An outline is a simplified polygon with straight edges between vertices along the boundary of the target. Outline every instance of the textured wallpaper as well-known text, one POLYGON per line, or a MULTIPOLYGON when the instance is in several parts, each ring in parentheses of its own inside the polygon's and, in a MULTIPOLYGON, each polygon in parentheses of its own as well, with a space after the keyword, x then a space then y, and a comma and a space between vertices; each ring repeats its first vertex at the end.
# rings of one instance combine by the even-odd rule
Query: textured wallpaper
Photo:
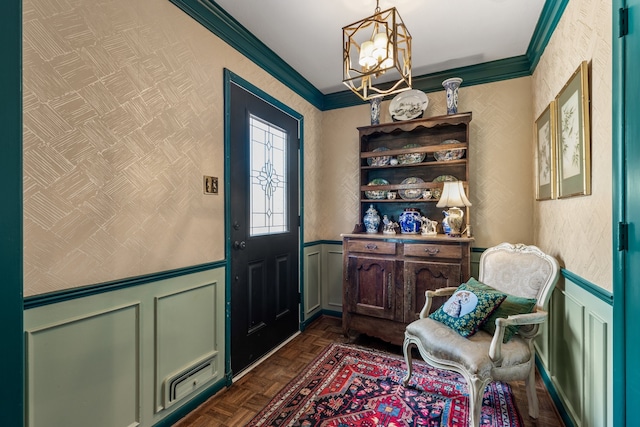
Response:
POLYGON ((563 267, 585 279, 608 290, 612 290, 612 239, 611 235, 612 205, 612 104, 611 96, 612 82, 612 48, 611 43, 612 25, 611 2, 588 0, 571 0, 568 5, 533 75, 532 92, 534 121, 555 97, 583 60, 590 62, 591 70, 591 133, 592 195, 567 199, 544 201, 535 203, 536 242, 541 248, 557 257, 563 267))
MULTIPOLYGON (((526 77, 488 84, 461 88, 459 92, 459 112, 473 112, 470 131, 470 178, 471 224, 476 247, 488 247, 505 241, 533 243, 533 165, 531 149, 532 139, 531 78, 526 77)), ((325 201, 322 217, 324 239, 339 239, 341 233, 352 232, 355 223, 362 221, 357 217, 359 198, 359 178, 358 133, 356 127, 369 125, 369 105, 324 112, 323 142, 325 148, 322 159, 324 170, 331 172, 326 175, 323 197, 325 201)), ((428 94, 429 102, 425 117, 446 114, 445 90, 428 94)), ((388 110, 389 100, 382 103, 381 124, 391 120, 388 110)))
MULTIPOLYGON (((224 256, 224 196, 203 195, 202 175, 223 176, 223 68, 228 68, 304 116, 304 240, 337 239, 358 221, 358 148, 356 127, 369 124, 368 104, 322 113, 220 40, 166 0, 67 0, 55 1, 27 0, 23 1, 24 106, 24 267, 26 296, 221 260, 224 256)), ((476 247, 486 247, 504 241, 535 243, 556 255, 569 270, 605 288, 611 289, 611 84, 611 5, 589 0, 571 0, 534 76, 460 89, 460 111, 473 111, 471 126, 471 217, 476 247), (533 121, 556 94, 582 59, 591 60, 593 71, 593 195, 576 199, 533 202, 533 121)), ((428 117, 446 113, 444 91, 429 94, 428 117)), ((389 121, 388 100, 382 104, 382 121, 389 121)))
POLYGON ((225 44, 166 0, 23 0, 24 105, 24 287, 27 296, 220 260, 224 258, 224 194, 204 196, 202 188, 203 174, 223 178, 223 68, 229 69, 305 116, 304 146, 307 241, 318 238, 318 203, 314 197, 322 183, 314 160, 318 148, 322 113, 225 44))

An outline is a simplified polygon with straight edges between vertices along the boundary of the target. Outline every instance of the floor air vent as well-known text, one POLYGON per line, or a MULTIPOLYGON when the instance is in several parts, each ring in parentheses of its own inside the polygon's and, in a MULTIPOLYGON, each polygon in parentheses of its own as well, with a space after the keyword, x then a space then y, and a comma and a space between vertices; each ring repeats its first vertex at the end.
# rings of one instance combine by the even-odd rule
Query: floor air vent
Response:
POLYGON ((215 361, 215 354, 179 373, 166 378, 164 382, 164 407, 167 408, 179 400, 186 396, 206 383, 212 378, 216 376, 215 361))

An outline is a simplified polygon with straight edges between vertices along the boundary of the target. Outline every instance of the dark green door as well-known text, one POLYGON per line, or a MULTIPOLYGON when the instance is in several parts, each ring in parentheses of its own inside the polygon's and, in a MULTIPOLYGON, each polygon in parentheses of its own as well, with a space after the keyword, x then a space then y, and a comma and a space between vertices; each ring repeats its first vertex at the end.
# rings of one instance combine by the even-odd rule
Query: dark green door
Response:
POLYGON ((299 329, 298 266, 299 257, 298 184, 298 120, 241 87, 232 83, 230 87, 230 181, 231 299, 231 369, 236 374, 294 334, 299 329))

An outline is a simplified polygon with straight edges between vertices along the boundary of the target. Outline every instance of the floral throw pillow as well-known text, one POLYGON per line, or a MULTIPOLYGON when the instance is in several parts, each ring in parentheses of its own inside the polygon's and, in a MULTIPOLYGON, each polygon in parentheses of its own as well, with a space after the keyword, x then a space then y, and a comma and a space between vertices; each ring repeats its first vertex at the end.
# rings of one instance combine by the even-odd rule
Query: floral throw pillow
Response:
POLYGON ((468 337, 476 333, 479 328, 504 300, 506 295, 495 290, 484 290, 475 286, 470 283, 465 283, 460 285, 451 297, 442 306, 429 316, 429 317, 446 325, 458 332, 461 336, 468 337))

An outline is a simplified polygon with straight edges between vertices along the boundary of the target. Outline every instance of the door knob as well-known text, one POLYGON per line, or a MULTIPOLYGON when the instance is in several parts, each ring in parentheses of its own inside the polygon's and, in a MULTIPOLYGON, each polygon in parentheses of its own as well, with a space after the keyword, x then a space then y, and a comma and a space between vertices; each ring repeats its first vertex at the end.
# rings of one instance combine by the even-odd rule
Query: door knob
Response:
POLYGON ((246 242, 244 241, 239 241, 241 242, 235 241, 234 240, 233 247, 234 249, 238 250, 238 249, 242 250, 246 248, 246 242))

